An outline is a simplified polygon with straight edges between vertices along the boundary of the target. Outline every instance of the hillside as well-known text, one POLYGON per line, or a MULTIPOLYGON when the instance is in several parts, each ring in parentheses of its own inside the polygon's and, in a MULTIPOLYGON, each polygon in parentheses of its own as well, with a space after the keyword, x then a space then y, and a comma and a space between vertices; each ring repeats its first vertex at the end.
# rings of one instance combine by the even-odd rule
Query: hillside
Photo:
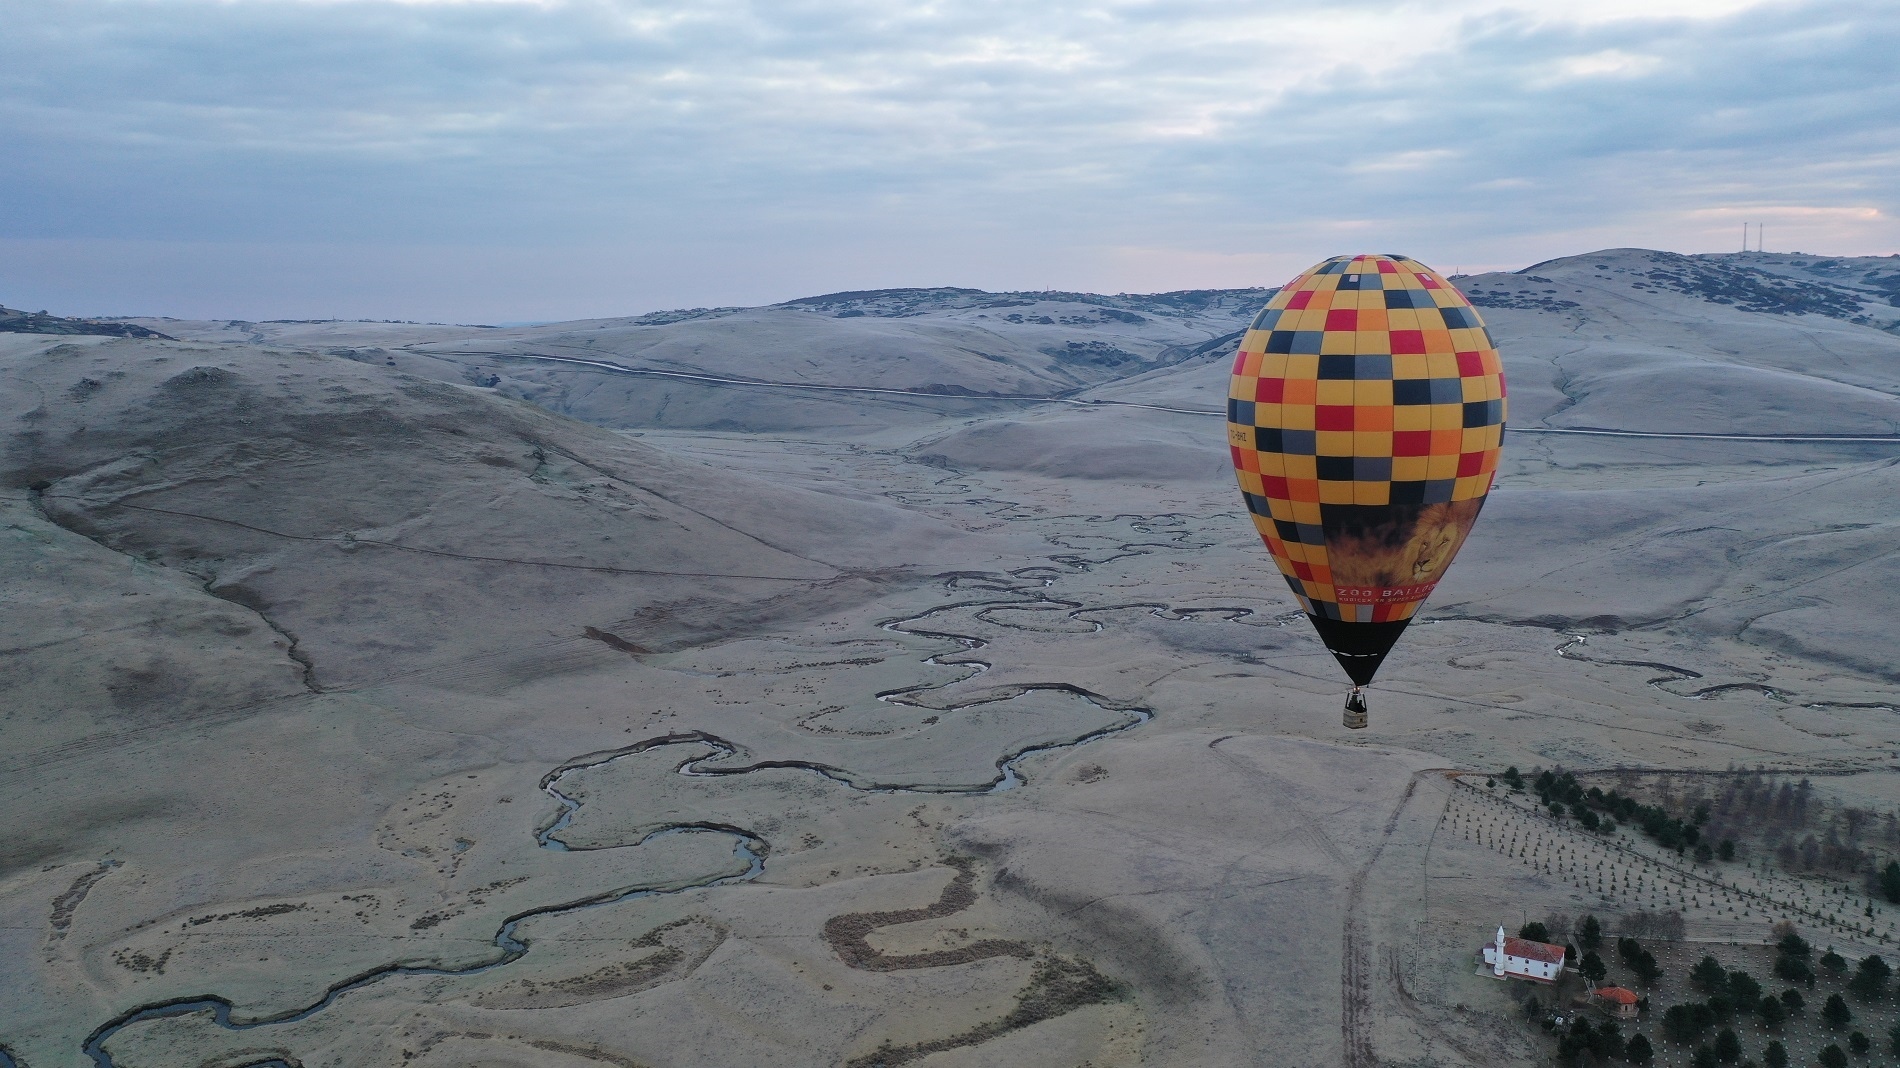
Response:
POLYGON ((957 288, 834 293, 763 308, 700 309, 514 329, 476 329, 417 324, 285 323, 138 321, 177 336, 207 341, 304 346, 437 379, 481 385, 599 425, 756 431, 834 426, 866 429, 948 413, 999 410, 995 395, 1041 397, 1065 394, 1191 357, 1195 350, 1246 325, 1270 290, 1206 291, 1114 296, 1058 293, 991 293, 957 288), (515 358, 510 353, 600 362, 663 375, 707 375, 752 382, 919 392, 926 397, 777 389, 739 391, 678 378, 616 376, 600 369, 515 358))
MULTIPOLYGON (((1746 965, 1778 918, 1844 953, 1893 952, 1900 910, 1866 894, 1865 867, 1900 847, 1892 601, 1900 573, 1900 357, 1891 260, 1677 255, 1622 248, 1464 280, 1503 350, 1513 403, 1499 482, 1461 556, 1371 688, 1372 728, 1339 727, 1344 678, 1297 611, 1235 494, 1221 427, 1233 342, 1270 290, 1107 296, 905 289, 512 328, 387 322, 106 321, 98 334, 0 333, 0 815, 0 1065, 336 1064, 868 1068, 876 1064, 1228 1068, 1271 1048, 1281 1064, 1538 1064, 1549 1043, 1470 958, 1502 917, 1599 917, 1654 944, 1675 985, 1702 951, 1746 965), (1680 854, 1509 794, 1496 773, 1558 765, 1665 805, 1785 784, 1815 798, 1808 843, 1835 833, 1856 852, 1746 838, 1734 861, 1680 854)), ((1866 1027, 1885 1029, 1890 1007, 1855 1003, 1866 1027)))
MULTIPOLYGON (((155 568, 188 574, 207 594, 263 614, 310 671, 312 687, 348 687, 433 664, 483 664, 482 673, 505 680, 507 655, 597 626, 645 648, 703 640, 771 612, 794 611, 807 594, 821 605, 970 551, 952 529, 881 502, 817 493, 690 461, 480 389, 431 382, 320 353, 126 340, 102 344, 13 346, 0 370, 0 389, 15 405, 0 474, 9 492, 65 529, 155 568)), ((161 679, 139 685, 159 699, 178 688, 161 679)))

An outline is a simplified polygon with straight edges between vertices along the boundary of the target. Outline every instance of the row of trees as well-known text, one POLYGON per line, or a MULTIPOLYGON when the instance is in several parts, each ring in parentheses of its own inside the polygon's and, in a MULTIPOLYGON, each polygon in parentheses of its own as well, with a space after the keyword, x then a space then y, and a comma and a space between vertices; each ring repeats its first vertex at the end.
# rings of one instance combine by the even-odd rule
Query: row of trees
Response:
MULTIPOLYGON (((1815 981, 1815 972, 1809 961, 1812 954, 1812 947, 1791 930, 1777 942, 1777 953, 1774 969, 1777 977, 1805 983, 1811 989, 1815 981)), ((1870 1001, 1884 996, 1893 971, 1880 955, 1873 954, 1861 959, 1847 985, 1847 990, 1859 1000, 1870 1001)), ((1819 959, 1820 967, 1836 976, 1846 974, 1848 961, 1830 947, 1819 959)))
MULTIPOLYGON (((1706 803, 1696 798, 1714 813, 1703 829, 1706 836, 1758 834, 1783 868, 1792 871, 1869 872, 1869 890, 1885 890, 1882 866, 1876 864, 1867 846, 1881 846, 1884 852, 1900 851, 1900 823, 1891 812, 1883 816, 1869 809, 1829 804, 1815 798, 1811 782, 1805 778, 1793 782, 1756 772, 1725 777, 1706 803)), ((1894 891, 1887 894, 1889 900, 1900 902, 1900 871, 1895 872, 1894 891)))
MULTIPOLYGON (((1762 1024, 1772 1030, 1778 1030, 1789 1017, 1804 1012, 1806 999, 1792 987, 1777 996, 1763 994, 1759 984, 1744 971, 1726 971, 1711 957, 1705 957, 1691 973, 1691 978, 1707 995, 1706 1000, 1672 1005, 1662 1016, 1662 1031, 1670 1040, 1683 1044, 1695 1041, 1719 1024, 1726 1024, 1743 1015, 1757 1016, 1762 1024)), ((1831 1021, 1833 1012, 1846 1010, 1844 1002, 1836 1009, 1832 1001, 1822 1015, 1831 1021)))
MULTIPOLYGON (((1513 766, 1500 777, 1514 790, 1534 789, 1540 801, 1555 817, 1569 816, 1589 830, 1612 832, 1619 822, 1639 826, 1653 841, 1680 854, 1692 851, 1698 862, 1735 859, 1738 839, 1751 834, 1762 837, 1763 845, 1786 871, 1864 872, 1867 892, 1900 904, 1900 859, 1880 864, 1862 844, 1871 838, 1890 850, 1900 849, 1900 818, 1850 806, 1838 808, 1814 801, 1812 784, 1805 778, 1793 783, 1756 773, 1739 773, 1726 779, 1711 799, 1698 792, 1680 802, 1664 783, 1657 786, 1663 796, 1658 804, 1645 804, 1624 791, 1582 786, 1572 773, 1557 769, 1535 769, 1529 781, 1513 766), (1810 823, 1822 823, 1819 836, 1809 830, 1810 823), (1673 814, 1672 808, 1689 810, 1687 818, 1673 814)), ((1622 785, 1633 788, 1637 780, 1626 775, 1622 785)))
MULTIPOLYGON (((1573 1065, 1582 1061, 1586 1054, 1604 1060, 1625 1060, 1640 1065, 1649 1064, 1654 1058, 1654 1048, 1645 1036, 1638 1034, 1624 1039, 1617 1024, 1611 1020, 1594 1026, 1589 1019, 1579 1015, 1558 1035, 1558 1056, 1561 1063, 1573 1065)), ((1555 1032, 1555 1025, 1547 1019, 1544 1025, 1555 1032)))

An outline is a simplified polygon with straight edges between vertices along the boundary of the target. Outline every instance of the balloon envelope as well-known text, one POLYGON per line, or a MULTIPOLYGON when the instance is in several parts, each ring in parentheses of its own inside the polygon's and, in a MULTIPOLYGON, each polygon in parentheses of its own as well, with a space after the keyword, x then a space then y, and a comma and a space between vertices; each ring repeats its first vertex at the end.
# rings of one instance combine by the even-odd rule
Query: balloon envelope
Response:
POLYGON ((1356 686, 1366 684, 1449 565, 1478 515, 1498 465, 1505 419, 1505 387, 1498 352, 1475 307, 1446 279, 1414 260, 1394 255, 1338 256, 1310 268, 1279 291, 1242 336, 1230 383, 1228 429, 1233 464, 1253 522, 1302 607, 1356 686))

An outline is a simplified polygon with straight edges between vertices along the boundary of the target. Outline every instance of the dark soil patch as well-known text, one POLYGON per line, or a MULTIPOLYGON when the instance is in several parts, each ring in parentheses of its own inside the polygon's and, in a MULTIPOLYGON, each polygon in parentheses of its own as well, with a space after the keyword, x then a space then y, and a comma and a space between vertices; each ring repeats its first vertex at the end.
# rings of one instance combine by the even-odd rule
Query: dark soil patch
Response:
POLYGON ((663 925, 628 943, 628 949, 653 950, 635 959, 614 963, 584 974, 549 980, 518 980, 494 992, 477 997, 475 1003, 487 1008, 519 1009, 567 1007, 631 994, 693 973, 727 937, 727 929, 702 917, 687 917, 663 925))
POLYGON ((1014 940, 984 939, 955 949, 903 955, 886 955, 868 944, 868 935, 881 928, 949 916, 967 909, 976 900, 974 860, 959 856, 944 862, 959 871, 934 904, 915 909, 845 914, 826 920, 822 937, 847 965, 863 970, 892 971, 965 964, 998 956, 1029 958, 1034 952, 1028 944, 1014 940))
POLYGON ((597 641, 632 656, 646 655, 650 650, 627 640, 613 633, 590 626, 586 626, 583 632, 586 638, 597 641))
POLYGON ((844 1068, 895 1068, 933 1053, 976 1045, 1088 1005, 1107 1002, 1121 996, 1121 988, 1087 962, 1051 956, 1038 962, 1029 983, 1018 993, 1016 1008, 1002 1018, 979 1025, 967 1031, 941 1039, 904 1046, 886 1044, 868 1054, 847 1061, 844 1068))

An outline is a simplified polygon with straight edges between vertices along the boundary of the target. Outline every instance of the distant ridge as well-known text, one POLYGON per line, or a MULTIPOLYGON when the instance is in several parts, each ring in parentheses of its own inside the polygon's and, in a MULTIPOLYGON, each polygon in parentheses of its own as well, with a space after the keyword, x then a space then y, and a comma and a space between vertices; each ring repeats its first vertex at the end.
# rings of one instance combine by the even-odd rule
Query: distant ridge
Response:
MULTIPOLYGON (((900 318, 935 312, 1023 307, 1041 304, 1076 304, 1094 307, 1102 317, 1137 324, 1145 315, 1173 318, 1191 316, 1238 300, 1255 305, 1262 303, 1278 290, 1270 287, 1180 290, 1149 294, 1102 294, 1066 291, 990 291, 960 287, 939 287, 844 291, 794 299, 770 306, 776 309, 830 312, 841 319, 861 316, 900 318)), ((656 313, 643 319, 665 316, 670 322, 684 316, 680 313, 656 313)), ((708 310, 695 309, 691 315, 707 314, 708 310)))
POLYGON ((34 313, 0 306, 0 332, 64 335, 95 335, 176 340, 167 335, 140 325, 122 322, 59 317, 42 312, 34 313))
POLYGON ((1638 248, 1618 248, 1542 261, 1517 271, 1460 279, 1460 285, 1479 307, 1561 311, 1578 306, 1555 289, 1531 290, 1509 280, 1518 279, 1548 285, 1564 284, 1538 273, 1569 273, 1576 279, 1615 280, 1635 292, 1672 292, 1745 311, 1774 315, 1818 315, 1894 332, 1900 328, 1900 257, 1834 257, 1795 253, 1708 253, 1689 255, 1638 248))

